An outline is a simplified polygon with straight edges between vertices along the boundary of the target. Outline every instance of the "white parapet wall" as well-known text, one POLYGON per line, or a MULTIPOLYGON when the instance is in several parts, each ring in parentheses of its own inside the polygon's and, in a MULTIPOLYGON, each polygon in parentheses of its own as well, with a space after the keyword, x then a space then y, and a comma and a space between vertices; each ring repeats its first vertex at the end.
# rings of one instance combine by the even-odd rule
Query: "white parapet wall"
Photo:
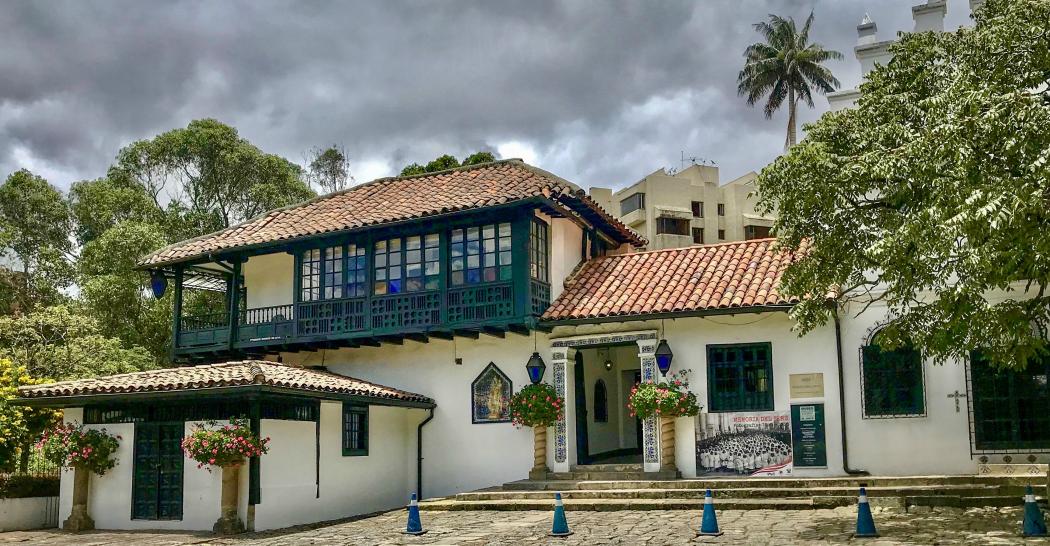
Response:
POLYGON ((54 515, 58 508, 58 497, 30 497, 28 498, 0 498, 0 532, 40 529, 54 526, 55 522, 54 515))

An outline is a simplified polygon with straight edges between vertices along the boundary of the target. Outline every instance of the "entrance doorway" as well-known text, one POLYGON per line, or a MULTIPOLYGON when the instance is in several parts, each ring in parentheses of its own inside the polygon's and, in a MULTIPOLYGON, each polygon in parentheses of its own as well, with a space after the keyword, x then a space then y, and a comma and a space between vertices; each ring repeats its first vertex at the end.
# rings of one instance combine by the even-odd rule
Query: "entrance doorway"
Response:
POLYGON ((626 406, 631 389, 640 379, 640 365, 637 355, 637 344, 598 346, 578 348, 575 354, 572 385, 575 401, 571 408, 574 414, 571 418, 575 424, 576 464, 640 464, 642 460, 642 427, 640 421, 631 415, 626 406))
POLYGON ((132 519, 159 520, 181 520, 183 513, 183 466, 184 458, 181 448, 181 443, 183 439, 184 423, 135 423, 132 496, 133 502, 132 519))

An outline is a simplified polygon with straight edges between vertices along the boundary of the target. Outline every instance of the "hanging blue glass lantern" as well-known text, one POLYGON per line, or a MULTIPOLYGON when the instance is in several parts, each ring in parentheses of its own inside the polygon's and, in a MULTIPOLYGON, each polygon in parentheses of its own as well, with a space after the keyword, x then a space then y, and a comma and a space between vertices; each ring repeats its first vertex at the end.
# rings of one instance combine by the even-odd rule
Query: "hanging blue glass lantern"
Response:
POLYGON ((160 270, 155 270, 151 272, 150 279, 150 285, 155 299, 161 299, 164 295, 168 284, 167 279, 160 270))
POLYGON ((666 375, 670 369, 673 357, 673 354, 666 339, 661 339, 655 352, 655 356, 658 367, 662 375, 666 375))
POLYGON ((545 372, 546 366, 542 358, 538 352, 534 352, 528 361, 526 367, 532 384, 539 384, 542 379, 545 372))

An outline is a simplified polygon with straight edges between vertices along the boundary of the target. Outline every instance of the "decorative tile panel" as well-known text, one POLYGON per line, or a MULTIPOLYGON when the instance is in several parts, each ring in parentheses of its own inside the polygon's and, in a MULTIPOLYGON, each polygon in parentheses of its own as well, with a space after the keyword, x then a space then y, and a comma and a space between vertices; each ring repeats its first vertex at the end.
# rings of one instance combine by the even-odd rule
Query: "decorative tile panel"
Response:
POLYGON ((658 455, 657 421, 655 416, 649 416, 643 423, 644 463, 659 463, 660 460, 658 455))
MULTIPOLYGON (((555 353, 552 359, 554 379, 554 387, 557 394, 563 400, 567 400, 566 383, 566 372, 567 360, 565 359, 566 353, 561 351, 560 353, 555 353)), ((567 453, 567 440, 566 411, 563 411, 555 425, 555 462, 562 463, 566 461, 567 453)))

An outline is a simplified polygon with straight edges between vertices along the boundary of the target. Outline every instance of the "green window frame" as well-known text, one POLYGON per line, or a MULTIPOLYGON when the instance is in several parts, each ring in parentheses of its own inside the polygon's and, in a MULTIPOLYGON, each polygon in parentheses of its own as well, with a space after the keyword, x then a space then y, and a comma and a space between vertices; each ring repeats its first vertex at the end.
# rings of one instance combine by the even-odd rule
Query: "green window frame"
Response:
POLYGON ((758 343, 715 345, 707 345, 708 408, 711 413, 745 411, 772 411, 774 407, 771 342, 758 343))
POLYGON ((368 456, 369 418, 369 407, 366 405, 344 402, 342 409, 342 456, 368 456))
POLYGON ((511 232, 511 222, 452 229, 450 233, 450 284, 455 286, 511 280, 512 276, 512 265, 513 257, 511 232))
POLYGON ((973 351, 968 365, 971 390, 969 394, 973 409, 974 437, 974 449, 981 451, 1044 450, 1050 448, 1050 373, 1050 357, 1037 357, 1030 359, 1024 370, 998 369, 979 351, 973 351))
POLYGON ((883 350, 877 333, 868 345, 862 347, 862 386, 864 418, 918 417, 926 416, 923 362, 921 354, 910 346, 901 347, 895 350, 883 350))
POLYGON ((354 243, 347 245, 346 258, 346 296, 352 298, 367 296, 367 250, 365 245, 361 245, 354 243))
POLYGON ((321 284, 322 272, 321 249, 308 249, 300 254, 300 301, 316 301, 321 299, 321 284))
POLYGON ((328 247, 323 250, 324 258, 323 264, 322 285, 323 299, 338 299, 343 297, 343 246, 335 246, 333 247, 328 247))
POLYGON ((549 227, 547 223, 539 219, 532 219, 530 230, 530 251, 531 255, 530 266, 531 278, 545 282, 549 282, 549 227))
POLYGON ((346 248, 343 244, 327 247, 306 249, 299 254, 299 301, 307 302, 340 299, 344 297, 345 284, 344 277, 346 248))

